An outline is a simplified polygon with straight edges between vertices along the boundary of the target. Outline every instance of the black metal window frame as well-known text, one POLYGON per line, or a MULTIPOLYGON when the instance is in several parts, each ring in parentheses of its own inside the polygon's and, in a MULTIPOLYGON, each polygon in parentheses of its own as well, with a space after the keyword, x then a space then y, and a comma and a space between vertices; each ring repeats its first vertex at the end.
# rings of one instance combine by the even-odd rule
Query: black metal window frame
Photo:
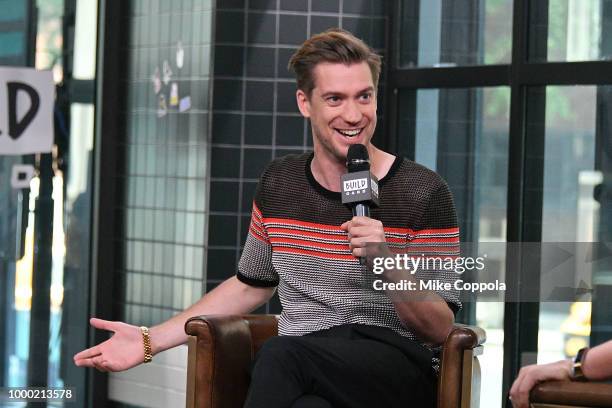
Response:
MULTIPOLYGON (((556 85, 612 85, 612 60, 576 62, 528 62, 529 49, 530 9, 534 4, 529 0, 513 0, 512 38, 512 59, 509 64, 441 67, 398 68, 401 33, 402 0, 391 0, 389 4, 388 51, 388 63, 386 69, 387 108, 386 123, 388 131, 382 145, 392 151, 397 149, 399 137, 399 91, 438 88, 465 88, 506 86, 510 88, 510 118, 508 155, 507 242, 540 241, 541 232, 528 229, 527 220, 540 215, 527 213, 532 212, 527 204, 527 194, 529 183, 526 172, 526 129, 528 109, 527 93, 529 88, 556 85)), ((509 389, 521 366, 521 355, 525 352, 537 352, 537 343, 539 324, 539 304, 531 302, 507 302, 504 311, 504 342, 503 395, 507 395, 509 389)), ((525 276, 519 274, 507 277, 508 291, 519 291, 539 289, 539 276, 525 276)), ((516 263, 521 262, 520 254, 512 254, 518 256, 507 256, 507 270, 517 269, 516 263)), ((539 1, 538 7, 548 9, 548 0, 539 1)), ((541 206, 533 210, 541 212, 541 206)))

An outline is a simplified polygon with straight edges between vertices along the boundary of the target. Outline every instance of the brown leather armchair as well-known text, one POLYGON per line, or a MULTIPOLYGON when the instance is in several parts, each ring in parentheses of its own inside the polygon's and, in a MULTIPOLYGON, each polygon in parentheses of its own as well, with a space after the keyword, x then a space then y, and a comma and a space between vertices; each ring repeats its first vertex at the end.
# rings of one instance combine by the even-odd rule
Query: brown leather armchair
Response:
MULTIPOLYGON (((277 316, 269 315, 248 315, 242 316, 216 315, 194 317, 187 321, 185 328, 186 333, 190 335, 189 343, 187 383, 187 408, 222 408, 243 407, 249 384, 249 376, 248 371, 252 360, 266 339, 277 334, 277 316)), ((487 337, 483 329, 474 326, 455 325, 445 342, 441 359, 441 369, 438 384, 438 408, 457 408, 478 407, 480 380, 480 367, 476 357, 482 353, 482 345, 487 337)))
POLYGON ((593 382, 553 381, 539 383, 532 390, 530 394, 530 400, 533 408, 557 408, 594 407, 603 408, 612 407, 612 384, 607 383, 593 382))

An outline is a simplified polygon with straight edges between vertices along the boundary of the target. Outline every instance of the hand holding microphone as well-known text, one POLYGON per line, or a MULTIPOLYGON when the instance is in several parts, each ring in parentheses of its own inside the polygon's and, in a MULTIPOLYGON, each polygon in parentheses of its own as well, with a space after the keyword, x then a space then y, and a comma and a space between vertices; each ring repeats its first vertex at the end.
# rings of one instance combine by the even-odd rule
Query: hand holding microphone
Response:
POLYGON ((360 144, 350 146, 347 156, 347 167, 348 173, 341 177, 341 189, 342 203, 351 207, 354 218, 342 224, 341 228, 349 233, 349 240, 353 255, 359 258, 362 265, 366 264, 365 247, 367 242, 385 242, 384 230, 381 222, 370 218, 370 208, 379 206, 378 181, 375 176, 371 174, 369 156, 366 147, 360 144))

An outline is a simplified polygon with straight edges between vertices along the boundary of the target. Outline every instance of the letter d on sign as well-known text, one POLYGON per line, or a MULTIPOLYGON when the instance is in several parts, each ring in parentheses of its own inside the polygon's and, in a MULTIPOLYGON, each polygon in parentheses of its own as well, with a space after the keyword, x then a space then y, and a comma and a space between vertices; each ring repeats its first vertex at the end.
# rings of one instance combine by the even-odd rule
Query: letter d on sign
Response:
POLYGON ((55 86, 52 72, 48 70, 37 70, 33 68, 19 67, 0 67, 0 155, 16 155, 51 152, 53 146, 54 134, 53 114, 55 99, 55 86))
POLYGON ((35 117, 40 107, 40 97, 34 88, 27 84, 20 82, 7 82, 8 98, 9 136, 14 140, 18 139, 35 117), (30 102, 30 107, 20 121, 18 117, 18 93, 20 90, 25 92, 29 96, 30 102))

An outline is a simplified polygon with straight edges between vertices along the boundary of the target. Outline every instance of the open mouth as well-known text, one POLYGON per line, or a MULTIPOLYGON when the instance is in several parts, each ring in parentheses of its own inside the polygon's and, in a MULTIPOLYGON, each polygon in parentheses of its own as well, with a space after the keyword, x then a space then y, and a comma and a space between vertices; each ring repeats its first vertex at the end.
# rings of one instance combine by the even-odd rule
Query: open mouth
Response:
POLYGON ((336 131, 342 135, 346 137, 351 138, 357 136, 362 132, 364 128, 350 129, 339 129, 335 128, 336 131))

